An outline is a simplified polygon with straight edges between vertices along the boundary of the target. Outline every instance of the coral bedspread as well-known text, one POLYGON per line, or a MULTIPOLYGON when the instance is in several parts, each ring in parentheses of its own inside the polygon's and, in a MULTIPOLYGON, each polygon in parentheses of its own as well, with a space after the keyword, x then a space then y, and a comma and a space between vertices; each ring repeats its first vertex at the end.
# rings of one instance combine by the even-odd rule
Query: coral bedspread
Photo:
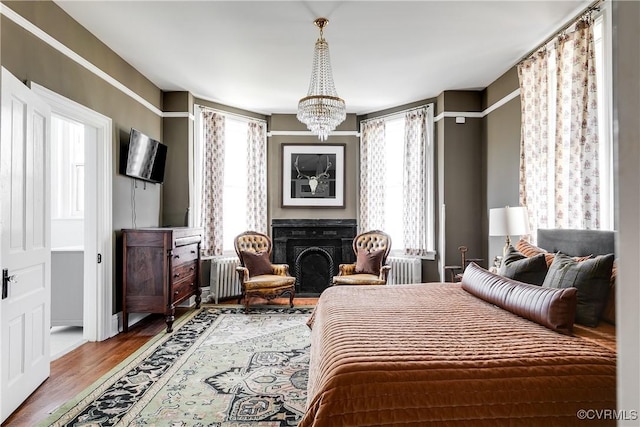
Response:
MULTIPOLYGON (((400 425, 405 426, 551 426, 594 425, 594 421, 577 418, 578 410, 616 409, 616 354, 612 349, 598 344, 598 340, 560 334, 489 304, 467 293, 457 284, 428 284, 388 286, 349 286, 333 287, 324 291, 309 322, 312 332, 307 411, 299 427, 400 425)), ((596 420, 597 425, 615 425, 615 421, 596 420)))

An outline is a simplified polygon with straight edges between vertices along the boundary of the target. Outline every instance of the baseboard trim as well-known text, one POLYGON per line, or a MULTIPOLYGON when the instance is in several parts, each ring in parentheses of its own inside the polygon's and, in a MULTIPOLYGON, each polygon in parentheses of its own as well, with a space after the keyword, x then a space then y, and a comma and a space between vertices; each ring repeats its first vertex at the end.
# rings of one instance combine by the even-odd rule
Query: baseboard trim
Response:
MULTIPOLYGON (((120 333, 123 329, 122 312, 118 312, 112 316, 111 325, 110 338, 120 333)), ((129 328, 131 327, 145 318, 151 314, 149 313, 129 313, 129 328)))

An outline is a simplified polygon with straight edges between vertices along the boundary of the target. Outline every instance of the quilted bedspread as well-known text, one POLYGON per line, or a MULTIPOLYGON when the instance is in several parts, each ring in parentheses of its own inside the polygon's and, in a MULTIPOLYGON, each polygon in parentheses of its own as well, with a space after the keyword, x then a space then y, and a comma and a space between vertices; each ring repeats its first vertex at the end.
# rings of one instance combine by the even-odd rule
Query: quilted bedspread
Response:
POLYGON ((578 410, 616 409, 616 354, 613 346, 600 345, 599 340, 560 334, 487 303, 469 294, 456 284, 433 283, 414 285, 379 286, 339 286, 324 290, 309 321, 312 329, 307 411, 299 427, 342 426, 531 426, 616 425, 613 420, 580 420, 578 410))

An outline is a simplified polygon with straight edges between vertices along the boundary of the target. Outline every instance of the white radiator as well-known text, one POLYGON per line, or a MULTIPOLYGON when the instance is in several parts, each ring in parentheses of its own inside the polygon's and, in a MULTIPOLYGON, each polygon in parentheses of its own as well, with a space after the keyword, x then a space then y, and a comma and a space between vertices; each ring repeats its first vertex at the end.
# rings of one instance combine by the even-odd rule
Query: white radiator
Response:
POLYGON ((215 290, 214 293, 215 303, 217 304, 220 298, 236 297, 241 295, 241 287, 236 267, 240 266, 239 258, 235 257, 213 257, 211 260, 210 283, 210 290, 215 290))
POLYGON ((390 274, 388 280, 388 284, 402 284, 421 283, 421 274, 422 270, 420 258, 412 257, 387 257, 387 264, 391 266, 390 274))

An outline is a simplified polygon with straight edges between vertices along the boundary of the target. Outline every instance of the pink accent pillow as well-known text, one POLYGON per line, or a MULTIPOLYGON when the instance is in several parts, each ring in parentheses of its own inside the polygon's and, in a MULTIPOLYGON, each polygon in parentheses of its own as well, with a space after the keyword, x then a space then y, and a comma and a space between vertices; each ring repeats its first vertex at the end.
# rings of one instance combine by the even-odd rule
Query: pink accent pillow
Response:
POLYGON ((272 274, 272 265, 269 258, 269 253, 265 251, 261 252, 245 251, 241 251, 242 258, 245 266, 249 271, 250 276, 255 276, 268 274, 272 274))
POLYGON ((370 252, 365 250, 359 249, 357 253, 357 258, 355 270, 355 273, 359 273, 370 274, 378 276, 381 268, 385 250, 383 249, 375 251, 370 252))

